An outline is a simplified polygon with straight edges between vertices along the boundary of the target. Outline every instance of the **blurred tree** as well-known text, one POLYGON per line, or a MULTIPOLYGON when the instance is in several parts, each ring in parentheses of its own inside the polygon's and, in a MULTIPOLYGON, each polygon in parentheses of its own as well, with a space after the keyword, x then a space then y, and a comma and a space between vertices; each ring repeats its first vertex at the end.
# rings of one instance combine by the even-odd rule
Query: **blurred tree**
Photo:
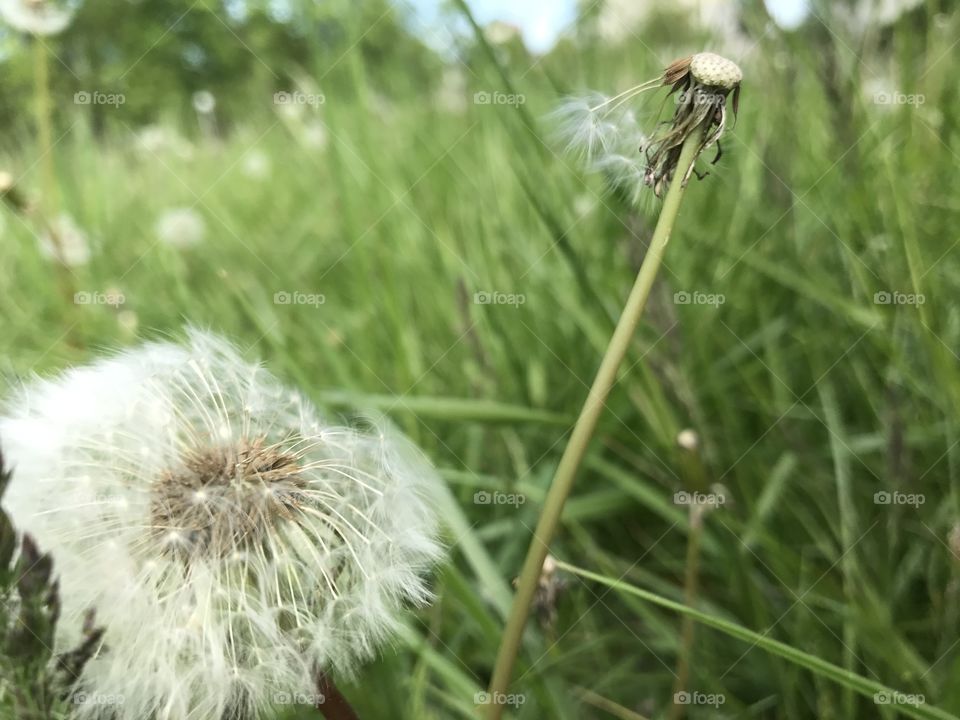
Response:
MULTIPOLYGON (((218 121, 228 127, 233 118, 249 116, 262 101, 263 112, 270 112, 273 91, 295 89, 297 78, 313 76, 327 93, 351 94, 354 90, 344 57, 357 49, 378 92, 429 91, 438 81, 443 61, 408 30, 406 16, 385 0, 357 3, 346 0, 198 0, 86 0, 69 28, 62 35, 44 40, 52 55, 53 90, 60 118, 75 109, 74 94, 82 91, 125 96, 122 106, 92 102, 85 109, 97 129, 113 118, 131 125, 157 121, 161 113, 178 114, 183 121, 193 116, 189 100, 196 91, 207 90, 216 97, 218 121)), ((0 30, 0 57, 6 82, 0 90, 0 120, 10 126, 26 118, 31 89, 31 61, 26 39, 7 27, 0 30)))

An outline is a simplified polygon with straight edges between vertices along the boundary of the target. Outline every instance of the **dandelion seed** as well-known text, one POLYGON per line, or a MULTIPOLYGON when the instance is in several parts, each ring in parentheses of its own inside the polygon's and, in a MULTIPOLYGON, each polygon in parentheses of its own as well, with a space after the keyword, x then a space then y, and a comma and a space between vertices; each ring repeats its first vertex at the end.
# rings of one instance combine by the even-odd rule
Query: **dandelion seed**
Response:
POLYGON ((68 27, 73 17, 73 10, 63 3, 54 2, 50 0, 0 0, 0 17, 16 30, 36 36, 52 36, 60 33, 68 27))
POLYGON ((85 265, 89 262, 92 254, 89 242, 86 234, 68 214, 60 214, 37 236, 41 253, 44 257, 67 267, 77 267, 85 265))
MULTIPOLYGON (((697 154, 719 141, 727 125, 728 115, 726 101, 732 92, 734 116, 737 111, 742 73, 735 63, 713 53, 700 53, 674 62, 658 77, 639 84, 611 97, 594 95, 566 100, 554 114, 559 136, 569 151, 579 155, 586 163, 588 169, 605 173, 613 185, 627 189, 636 200, 642 187, 652 188, 655 195, 660 198, 673 178, 682 145, 690 134, 708 127, 697 154), (656 129, 648 135, 642 131, 630 104, 638 96, 664 87, 671 87, 670 94, 676 97, 676 108, 670 122, 655 125, 656 129)), ((681 180, 685 185, 693 171, 693 166, 681 180)))
POLYGON ((206 233, 206 224, 203 217, 192 208, 181 207, 167 210, 158 218, 155 229, 156 236, 162 242, 175 248, 188 248, 199 244, 204 240, 206 233))
MULTIPOLYGON (((83 669, 78 691, 124 698, 109 708, 111 720, 181 720, 185 718, 270 718, 274 693, 313 693, 317 672, 351 672, 393 634, 404 602, 424 603, 430 597, 422 575, 439 558, 435 514, 427 500, 437 477, 413 448, 387 426, 339 427, 326 423, 307 400, 285 388, 261 368, 245 363, 231 346, 215 336, 193 330, 186 346, 152 343, 23 389, 0 418, 4 451, 17 472, 3 502, 15 523, 50 551, 60 574, 63 604, 57 647, 74 647, 78 638, 69 634, 89 608, 95 608, 105 644, 83 669)), ((97 705, 77 705, 71 720, 101 720, 97 705)))

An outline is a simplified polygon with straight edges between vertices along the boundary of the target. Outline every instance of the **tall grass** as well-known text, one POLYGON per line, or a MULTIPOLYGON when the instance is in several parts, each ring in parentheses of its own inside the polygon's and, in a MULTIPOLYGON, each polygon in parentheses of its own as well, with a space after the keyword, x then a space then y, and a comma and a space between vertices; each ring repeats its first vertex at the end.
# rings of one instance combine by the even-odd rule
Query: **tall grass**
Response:
MULTIPOLYGON (((551 552, 584 572, 569 575, 554 633, 530 627, 512 690, 525 698, 513 714, 521 718, 601 718, 617 705, 647 717, 663 717, 670 704, 678 646, 688 516, 672 500, 683 473, 674 437, 685 426, 700 433, 707 477, 725 486, 729 503, 711 515, 702 536, 696 651, 691 659, 690 691, 724 696, 723 713, 737 717, 896 718, 898 709, 873 703, 879 686, 926 698, 914 717, 960 716, 959 565, 946 540, 958 517, 960 461, 957 292, 960 206, 953 191, 960 148, 960 99, 954 82, 960 14, 955 12, 862 40, 815 26, 796 38, 770 31, 741 62, 746 79, 739 123, 727 137, 725 156, 695 190, 636 338, 551 552), (923 494, 923 505, 876 504, 877 492, 923 494), (925 95, 923 105, 876 104, 880 92, 925 95), (681 292, 723 296, 723 304, 677 304, 681 292), (923 294, 924 305, 884 303, 878 293, 923 294)), ((345 688, 363 718, 474 718, 474 698, 487 683, 512 590, 554 466, 650 236, 654 213, 635 209, 561 160, 524 125, 574 87, 620 88, 703 42, 666 36, 672 47, 564 48, 543 62, 507 63, 512 85, 525 96, 525 117, 510 106, 468 104, 463 116, 439 109, 429 98, 397 95, 385 109, 371 91, 342 102, 330 95, 323 110, 329 141, 325 151, 308 149, 278 120, 267 97, 252 97, 248 122, 220 144, 199 145, 192 159, 133 151, 130 128, 109 120, 104 137, 90 133, 80 108, 60 108, 58 123, 72 131, 56 148, 62 204, 99 244, 92 263, 74 271, 77 292, 122 291, 124 306, 73 305, 56 290, 56 271, 38 254, 32 221, 3 208, 0 279, 4 381, 82 361, 97 349, 133 341, 119 310, 136 313, 141 335, 174 333, 187 320, 225 332, 332 409, 373 406, 391 414, 440 464, 451 489, 445 508, 453 560, 437 577, 437 603, 410 623, 396 647, 345 688), (172 205, 193 205, 210 223, 207 243, 183 252, 157 243, 152 231, 157 214, 172 205), (269 153, 275 170, 269 180, 253 181, 240 170, 252 148, 269 153), (279 291, 323 294, 322 305, 276 304, 279 291), (524 295, 523 305, 478 304, 482 291, 524 295), (523 495, 520 505, 477 504, 480 491, 523 495)), ((3 161, 28 192, 41 186, 27 128, 3 138, 3 161)), ((497 69, 481 56, 466 71, 469 91, 508 91, 497 69)), ((335 72, 366 79, 362 58, 353 54, 335 72)), ((711 717, 711 707, 690 707, 687 717, 711 717)))

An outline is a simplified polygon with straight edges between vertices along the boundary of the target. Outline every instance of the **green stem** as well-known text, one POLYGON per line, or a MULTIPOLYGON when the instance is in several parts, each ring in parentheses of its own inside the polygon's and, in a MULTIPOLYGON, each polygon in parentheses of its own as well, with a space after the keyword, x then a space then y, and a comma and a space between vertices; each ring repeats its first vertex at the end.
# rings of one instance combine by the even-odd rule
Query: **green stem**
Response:
MULTIPOLYGON (((699 581, 700 553, 705 507, 693 503, 690 507, 690 531, 688 537, 684 590, 685 605, 692 606, 696 603, 699 581)), ((674 698, 678 694, 686 691, 689 676, 690 660, 694 644, 695 624, 693 618, 685 616, 682 623, 681 638, 674 687, 674 698)), ((669 713, 670 720, 682 720, 686 705, 674 702, 669 713)))
MULTIPOLYGON (((490 697, 499 697, 507 693, 525 626, 551 540, 558 526, 562 510, 588 446, 644 309, 667 247, 685 189, 682 181, 695 159, 707 126, 695 130, 686 138, 647 253, 584 404, 550 486, 518 581, 517 590, 500 645, 490 684, 490 697)), ((502 705, 492 702, 489 714, 490 720, 499 720, 503 711, 502 705)))
MULTIPOLYGON (((34 60, 35 100, 35 115, 38 137, 38 149, 40 153, 44 201, 43 206, 48 222, 54 217, 58 209, 58 202, 55 170, 53 156, 53 136, 51 114, 51 101, 49 83, 48 55, 45 46, 39 37, 35 36, 33 40, 34 60)), ((60 242, 56 237, 53 242, 60 242)))

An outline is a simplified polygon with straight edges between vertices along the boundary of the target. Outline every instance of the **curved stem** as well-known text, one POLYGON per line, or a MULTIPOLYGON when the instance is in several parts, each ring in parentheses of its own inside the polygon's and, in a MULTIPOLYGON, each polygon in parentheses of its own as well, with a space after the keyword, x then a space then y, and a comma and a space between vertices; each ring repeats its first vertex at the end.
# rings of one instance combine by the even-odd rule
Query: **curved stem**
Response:
MULTIPOLYGON (((525 627, 549 545, 558 525, 563 507, 605 405, 644 309, 663 258, 679 209, 684 190, 684 180, 696 157, 708 125, 690 132, 686 138, 647 253, 574 428, 546 497, 517 585, 517 590, 500 645, 489 688, 490 698, 503 697, 507 692, 525 627)), ((489 720, 500 720, 504 706, 493 701, 490 706, 489 720)))

